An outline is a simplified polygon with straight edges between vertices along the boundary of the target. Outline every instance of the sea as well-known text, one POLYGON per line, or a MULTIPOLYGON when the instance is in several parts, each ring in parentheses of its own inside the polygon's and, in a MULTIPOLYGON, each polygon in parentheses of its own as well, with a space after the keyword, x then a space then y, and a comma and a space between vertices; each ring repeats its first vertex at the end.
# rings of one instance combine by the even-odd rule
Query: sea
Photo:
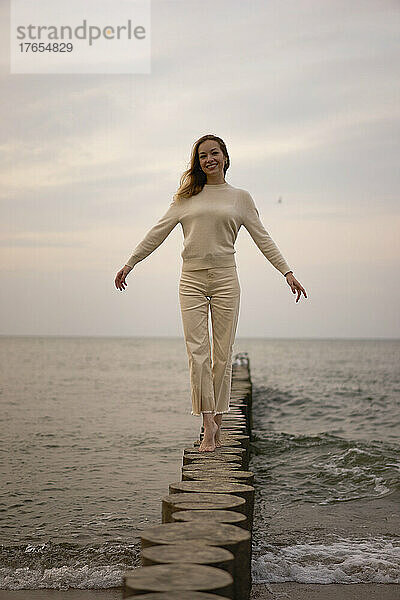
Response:
MULTIPOLYGON (((161 500, 172 482, 180 481, 183 449, 197 439, 202 419, 191 414, 189 371, 183 338, 47 337, 1 336, 0 341, 0 480, 0 590, 51 588, 55 590, 118 588, 125 571, 140 565, 140 531, 161 523, 161 500)), ((253 436, 250 468, 254 473, 256 486, 252 565, 254 583, 297 581, 307 583, 400 583, 400 340, 370 339, 282 339, 236 338, 233 354, 248 353, 253 389, 253 436)))

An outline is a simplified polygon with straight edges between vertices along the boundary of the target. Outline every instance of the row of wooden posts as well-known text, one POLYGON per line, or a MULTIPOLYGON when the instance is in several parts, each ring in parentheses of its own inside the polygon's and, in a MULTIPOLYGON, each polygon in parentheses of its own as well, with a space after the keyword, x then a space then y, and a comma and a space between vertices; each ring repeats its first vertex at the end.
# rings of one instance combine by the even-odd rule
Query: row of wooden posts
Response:
POLYGON ((254 474, 248 470, 249 465, 252 422, 252 387, 248 353, 238 353, 234 358, 232 366, 232 382, 229 412, 223 415, 221 432, 223 445, 212 452, 199 452, 198 447, 204 434, 202 426, 200 432, 200 439, 183 451, 182 481, 169 484, 169 494, 162 498, 162 524, 148 528, 141 532, 141 567, 125 572, 123 580, 123 598, 135 596, 135 600, 218 600, 222 597, 234 600, 249 600, 251 589, 251 564, 254 499, 254 474))

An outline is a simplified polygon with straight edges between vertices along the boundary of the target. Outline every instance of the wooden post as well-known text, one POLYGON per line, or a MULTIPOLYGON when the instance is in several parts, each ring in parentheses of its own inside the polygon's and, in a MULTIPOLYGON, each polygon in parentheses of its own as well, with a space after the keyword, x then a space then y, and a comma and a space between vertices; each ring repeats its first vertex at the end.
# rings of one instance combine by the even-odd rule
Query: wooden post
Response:
POLYGON ((202 466, 207 469, 211 470, 217 468, 222 468, 230 470, 241 470, 241 462, 239 458, 233 462, 233 460, 222 460, 214 459, 204 460, 196 457, 195 459, 185 463, 185 460, 182 466, 182 469, 193 469, 193 467, 198 468, 196 467, 202 466))
POLYGON ((211 493, 217 495, 221 493, 226 494, 232 494, 244 498, 246 502, 246 513, 251 527, 253 522, 254 498, 255 488, 252 486, 234 482, 212 481, 184 481, 182 482, 174 482, 169 485, 169 490, 170 494, 190 493, 192 492, 197 493, 211 493))
POLYGON ((168 523, 172 522, 172 515, 174 512, 188 510, 230 510, 239 512, 247 515, 246 500, 242 497, 229 494, 199 493, 183 493, 177 494, 173 493, 162 498, 162 523, 168 523))
POLYGON ((248 485, 253 485, 254 481, 254 473, 250 471, 239 470, 217 469, 213 470, 205 469, 194 469, 190 470, 186 470, 182 471, 182 481, 195 480, 222 479, 228 479, 240 483, 244 483, 248 485))
MULTIPOLYGON (((221 596, 204 592, 182 591, 176 592, 156 592, 152 593, 135 595, 133 600, 221 600, 221 596)), ((127 594, 123 594, 123 598, 129 597, 127 594)), ((132 598, 131 594, 128 595, 132 598)))
POLYGON ((249 600, 251 584, 251 535, 249 531, 233 525, 211 522, 197 521, 199 522, 169 523, 149 528, 141 533, 141 547, 145 548, 152 545, 173 544, 194 540, 210 545, 215 545, 225 548, 234 554, 235 558, 234 565, 234 580, 235 600, 249 600))
POLYGON ((150 566, 158 564, 177 564, 188 563, 214 567, 224 570, 231 574, 233 579, 234 567, 234 556, 231 552, 224 548, 216 546, 206 545, 204 543, 191 540, 192 541, 168 545, 159 545, 141 549, 141 560, 142 566, 150 566))
POLYGON ((247 469, 248 465, 248 458, 247 453, 245 449, 241 447, 232 447, 222 446, 220 447, 216 447, 214 451, 210 452, 200 452, 198 448, 192 447, 184 449, 184 456, 194 456, 203 458, 204 455, 211 455, 215 457, 219 457, 228 455, 228 457, 240 456, 241 463, 243 467, 247 469))
POLYGON ((123 579, 124 584, 125 596, 143 594, 150 592, 155 592, 200 591, 211 592, 224 597, 234 599, 233 578, 229 573, 221 569, 195 564, 184 563, 180 564, 166 564, 141 567, 126 572, 123 579))
POLYGON ((189 464, 195 461, 211 461, 215 462, 216 460, 222 463, 236 463, 241 469, 242 460, 239 455, 225 454, 217 454, 210 452, 200 452, 196 454, 195 453, 187 454, 183 455, 183 465, 189 464))
POLYGON ((244 514, 230 510, 184 510, 172 513, 172 522, 188 522, 198 521, 215 522, 236 525, 244 528, 249 529, 247 518, 244 514))

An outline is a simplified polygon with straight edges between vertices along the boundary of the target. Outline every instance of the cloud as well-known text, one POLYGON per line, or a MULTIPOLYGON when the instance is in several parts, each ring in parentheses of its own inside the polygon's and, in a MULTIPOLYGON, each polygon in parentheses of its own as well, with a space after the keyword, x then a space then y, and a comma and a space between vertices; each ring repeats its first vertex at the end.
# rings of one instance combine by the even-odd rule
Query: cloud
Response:
MULTIPOLYGON (((397 239, 399 187, 396 173, 399 152, 397 83, 398 75, 398 4, 384 0, 358 0, 354 2, 305 0, 301 3, 257 0, 247 4, 238 0, 190 2, 152 0, 152 73, 138 76, 9 75, 7 18, 2 19, 2 119, 0 123, 1 240, 2 270, 13 274, 29 269, 32 276, 68 269, 78 275, 88 269, 106 272, 128 258, 132 249, 165 211, 189 160, 192 143, 202 134, 212 131, 226 140, 232 163, 227 178, 233 185, 251 191, 264 222, 290 262, 316 277, 315 270, 330 266, 332 280, 343 280, 343 271, 355 273, 360 266, 378 280, 384 268, 398 261, 399 251, 397 239)), ((145 262, 149 280, 160 275, 163 265, 179 264, 181 233, 177 228, 157 256, 145 262)), ((238 242, 245 271, 253 273, 256 261, 252 242, 242 233, 238 242)), ((323 315, 323 306, 312 309, 323 315)))

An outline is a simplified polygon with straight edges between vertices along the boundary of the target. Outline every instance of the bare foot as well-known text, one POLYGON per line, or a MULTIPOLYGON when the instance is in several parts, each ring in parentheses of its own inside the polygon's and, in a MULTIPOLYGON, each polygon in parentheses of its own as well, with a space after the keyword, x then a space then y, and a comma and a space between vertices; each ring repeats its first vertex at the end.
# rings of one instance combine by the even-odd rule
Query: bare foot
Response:
POLYGON ((218 430, 218 426, 214 421, 213 418, 207 425, 204 432, 204 436, 202 441, 199 447, 199 452, 208 451, 214 451, 216 447, 215 438, 216 431, 218 430))
POLYGON ((222 443, 220 437, 221 426, 222 418, 222 414, 218 414, 214 415, 214 420, 217 425, 217 430, 215 436, 215 443, 216 447, 221 447, 222 443))

